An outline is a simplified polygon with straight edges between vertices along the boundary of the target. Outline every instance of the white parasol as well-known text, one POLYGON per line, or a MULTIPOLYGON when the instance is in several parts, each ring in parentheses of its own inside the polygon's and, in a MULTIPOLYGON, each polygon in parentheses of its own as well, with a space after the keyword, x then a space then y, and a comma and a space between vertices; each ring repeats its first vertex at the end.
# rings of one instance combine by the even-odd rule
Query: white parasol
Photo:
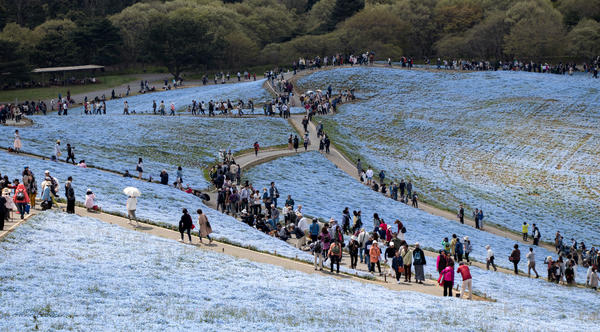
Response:
POLYGON ((141 192, 137 188, 133 187, 126 187, 123 191, 124 194, 128 196, 138 197, 141 196, 141 192))

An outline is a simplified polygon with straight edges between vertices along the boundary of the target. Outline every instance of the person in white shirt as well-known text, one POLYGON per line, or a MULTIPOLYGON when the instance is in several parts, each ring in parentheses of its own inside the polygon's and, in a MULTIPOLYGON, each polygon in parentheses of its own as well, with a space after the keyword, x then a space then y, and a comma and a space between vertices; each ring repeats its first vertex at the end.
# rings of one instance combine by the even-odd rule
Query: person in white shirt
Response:
POLYGON ((132 225, 131 224, 132 219, 136 222, 136 226, 134 227, 139 227, 139 223, 136 217, 135 213, 137 206, 137 198, 133 196, 129 196, 126 203, 126 207, 128 214, 128 224, 132 225))
POLYGON ((528 274, 529 278, 531 275, 530 273, 532 268, 536 275, 536 278, 539 278, 539 276, 535 268, 535 255, 533 251, 533 248, 530 248, 528 253, 526 254, 526 258, 528 262, 528 274))
POLYGON ((489 269, 490 263, 494 269, 494 271, 497 271, 497 267, 495 266, 494 259, 494 254, 490 246, 491 245, 486 245, 485 247, 487 250, 486 267, 488 271, 489 269))
POLYGON ((365 174, 366 176, 367 185, 371 185, 372 183, 373 174, 373 170, 369 167, 365 174))

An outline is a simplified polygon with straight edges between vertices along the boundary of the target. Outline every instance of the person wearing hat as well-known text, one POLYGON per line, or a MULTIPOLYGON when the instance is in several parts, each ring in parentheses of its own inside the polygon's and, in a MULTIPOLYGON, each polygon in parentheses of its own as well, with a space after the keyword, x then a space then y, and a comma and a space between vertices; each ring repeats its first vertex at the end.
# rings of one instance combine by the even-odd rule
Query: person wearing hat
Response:
POLYGON ((96 197, 95 195, 89 187, 86 191, 86 195, 85 206, 88 212, 95 211, 99 209, 95 203, 95 199, 96 197))
POLYGON ((53 199, 51 195, 51 186, 52 188, 51 178, 47 176, 43 182, 41 183, 42 189, 41 200, 42 198, 42 203, 40 204, 43 211, 44 210, 51 209, 52 207, 53 199))
POLYGON ((58 161, 60 156, 62 155, 61 151, 60 150, 60 140, 57 140, 55 145, 54 148, 54 154, 52 157, 52 161, 58 161))
POLYGON ((382 275, 381 270, 380 263, 380 259, 381 251, 376 240, 374 240, 371 245, 371 247, 369 251, 370 267, 370 272, 374 274, 375 266, 376 264, 380 275, 382 275))
POLYGON ((425 255, 423 251, 420 247, 420 246, 419 242, 415 243, 415 248, 412 252, 413 260, 413 264, 415 272, 415 281, 418 283, 422 284, 425 279, 424 271, 424 267, 422 266, 426 265, 426 259, 425 255))
POLYGON ((396 273, 395 274, 395 270, 392 267, 392 261, 396 255, 397 250, 394 244, 394 242, 389 242, 389 246, 388 247, 385 251, 384 253, 384 257, 389 267, 388 275, 394 277, 396 273))

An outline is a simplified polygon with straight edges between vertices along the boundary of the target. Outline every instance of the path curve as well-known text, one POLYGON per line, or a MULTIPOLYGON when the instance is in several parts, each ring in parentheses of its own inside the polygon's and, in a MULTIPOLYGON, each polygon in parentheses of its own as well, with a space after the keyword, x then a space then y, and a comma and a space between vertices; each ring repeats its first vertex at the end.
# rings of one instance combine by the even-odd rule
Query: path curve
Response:
MULTIPOLYGON (((332 144, 330 147, 330 154, 322 154, 330 161, 357 181, 360 181, 357 170, 356 165, 352 162, 332 144)), ((507 238, 519 243, 527 245, 533 245, 532 242, 523 241, 522 235, 490 224, 484 224, 484 228, 481 231, 490 233, 507 238)), ((420 201, 419 204, 419 209, 436 216, 442 217, 452 222, 459 222, 455 212, 451 212, 420 201)), ((292 115, 289 121, 299 134, 303 136, 304 132, 301 123, 304 115, 292 115)), ((311 121, 308 126, 309 136, 314 148, 319 141, 316 134, 316 125, 311 121)), ((552 252, 555 250, 554 246, 546 242, 540 242, 540 246, 552 252)), ((277 94, 276 90, 271 85, 267 79, 265 86, 272 94, 277 94)), ((467 225, 475 227, 475 223, 473 219, 465 216, 464 220, 467 225)), ((284 79, 297 79, 298 74, 294 76, 291 72, 284 73, 284 79)), ((300 72, 300 75, 310 74, 319 70, 308 71, 300 72)), ((341 67, 318 69, 321 70, 328 70, 341 67)), ((298 98, 297 93, 294 93, 293 98, 298 98)))

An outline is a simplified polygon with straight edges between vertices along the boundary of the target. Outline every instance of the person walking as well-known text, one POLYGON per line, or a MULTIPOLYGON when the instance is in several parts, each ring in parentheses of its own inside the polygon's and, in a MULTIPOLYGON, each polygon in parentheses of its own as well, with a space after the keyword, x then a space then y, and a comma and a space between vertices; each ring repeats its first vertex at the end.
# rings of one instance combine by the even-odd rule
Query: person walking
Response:
POLYGON ((185 207, 182 211, 183 214, 180 219, 179 224, 179 230, 181 237, 180 242, 184 242, 184 233, 188 232, 187 233, 188 237, 190 243, 192 243, 191 232, 192 226, 193 224, 192 219, 188 212, 186 208, 185 207))
POLYGON ((41 197, 42 201, 40 205, 43 211, 44 210, 50 209, 52 208, 53 200, 51 194, 51 188, 52 186, 51 179, 48 175, 43 182, 41 184, 42 188, 42 192, 41 197))
POLYGON ((514 273, 518 275, 518 264, 520 261, 520 251, 518 248, 518 244, 514 244, 514 249, 511 254, 509 258, 509 262, 510 261, 513 263, 514 267, 514 273))
POLYGON ((336 273, 340 274, 339 273, 339 269, 340 263, 342 256, 342 250, 340 242, 336 239, 333 243, 329 249, 330 269, 332 274, 334 265, 337 265, 336 273))
POLYGON ((126 207, 128 215, 128 224, 132 225, 131 224, 131 220, 133 219, 136 223, 135 227, 139 227, 139 223, 137 219, 135 214, 137 206, 137 198, 134 196, 129 196, 126 203, 126 207))
POLYGON ((472 300, 472 276, 471 276, 469 267, 463 262, 461 261, 457 270, 461 275, 462 277, 462 282, 460 295, 461 299, 465 295, 465 291, 468 287, 469 295, 468 299, 472 300))
POLYGON ((209 240, 210 245, 213 241, 210 236, 212 232, 211 224, 210 223, 207 217, 200 208, 197 211, 198 215, 199 233, 199 237, 200 243, 203 243, 202 238, 205 237, 209 240))
POLYGON ((293 139, 293 147, 296 153, 297 152, 298 152, 299 143, 299 139, 297 135, 295 135, 293 139))
POLYGON ((310 249, 314 257, 314 268, 315 270, 320 269, 322 272, 323 268, 323 263, 324 259, 322 255, 323 248, 322 247, 322 239, 320 235, 318 235, 316 239, 312 243, 311 242, 310 249), (320 264, 319 266, 319 262, 320 260, 320 264))
POLYGON ((67 143, 67 159, 64 161, 68 163, 70 159, 73 165, 75 165, 75 147, 72 147, 71 144, 67 143))
POLYGON ((374 273, 375 267, 376 264, 380 275, 382 275, 381 271, 380 260, 381 251, 376 240, 374 240, 371 245, 371 247, 369 251, 370 267, 370 272, 374 273))
POLYGON ((37 183, 35 177, 32 172, 31 170, 27 170, 27 173, 29 177, 29 181, 27 185, 26 184, 28 194, 30 198, 30 204, 31 208, 35 208, 36 204, 37 188, 37 183))
POLYGON ((358 259, 359 244, 356 236, 351 236, 351 239, 348 245, 348 250, 350 255, 351 263, 351 269, 356 269, 357 265, 358 259))
POLYGON ((70 176, 65 184, 65 195, 67 200, 67 204, 66 211, 69 214, 74 214, 75 212, 75 195, 74 190, 72 186, 72 179, 70 176))
POLYGON ((494 260, 495 259, 494 254, 490 246, 491 245, 486 245, 485 247, 487 251, 486 262, 486 267, 488 271, 491 264, 494 269, 494 271, 497 271, 497 269, 495 265, 494 260))
POLYGON ((412 252, 414 269, 415 269, 415 282, 422 284, 425 279, 424 270, 424 265, 426 265, 426 259, 425 254, 421 248, 419 242, 415 243, 415 248, 412 252))
POLYGON ((26 207, 28 203, 29 205, 30 200, 25 187, 21 182, 20 184, 18 184, 13 197, 13 200, 16 205, 18 212, 20 215, 20 219, 24 219, 24 216, 26 212, 26 207))
POLYGON ((404 273, 404 262, 402 257, 400 253, 400 251, 396 251, 394 258, 392 260, 391 266, 394 272, 396 279, 396 280, 399 285, 401 283, 400 278, 401 278, 401 274, 404 273))
POLYGON ((255 154, 255 156, 257 156, 260 148, 259 144, 256 140, 253 145, 255 154))
POLYGON ((528 261, 528 277, 532 277, 530 273, 532 268, 536 275, 536 278, 539 278, 539 276, 536 270, 535 265, 535 255, 531 246, 529 250, 529 251, 526 255, 527 263, 528 261))
POLYGON ((454 261, 450 258, 446 267, 440 272, 440 276, 438 280, 439 285, 443 287, 444 291, 443 292, 443 296, 447 296, 452 297, 452 290, 454 279, 454 261))

